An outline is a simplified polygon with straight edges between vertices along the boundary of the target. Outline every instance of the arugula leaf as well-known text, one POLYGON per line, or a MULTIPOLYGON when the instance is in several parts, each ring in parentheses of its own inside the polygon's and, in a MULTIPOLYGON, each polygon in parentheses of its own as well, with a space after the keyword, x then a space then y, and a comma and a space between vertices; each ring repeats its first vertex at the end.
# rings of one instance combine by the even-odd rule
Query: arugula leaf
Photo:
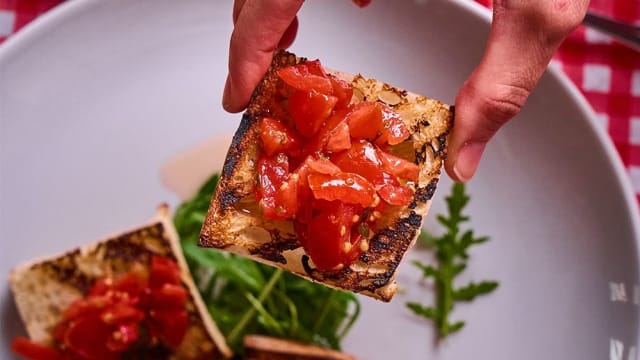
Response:
POLYGON ((249 259, 213 249, 204 249, 197 246, 198 238, 211 198, 215 191, 220 176, 214 174, 200 189, 194 197, 179 206, 174 217, 174 222, 181 239, 181 244, 192 274, 211 315, 226 338, 230 347, 237 353, 242 353, 241 344, 245 334, 261 334, 288 338, 299 341, 340 349, 340 343, 359 315, 360 306, 357 298, 354 294, 331 289, 322 285, 313 283, 294 275, 249 259))
POLYGON ((461 183, 455 183, 452 188, 451 193, 446 199, 448 215, 437 215, 438 222, 445 228, 446 232, 441 236, 434 236, 422 229, 418 242, 435 250, 437 264, 424 264, 419 261, 414 261, 413 265, 420 269, 424 278, 433 279, 436 293, 435 305, 428 306, 415 302, 409 302, 405 305, 416 315, 435 321, 440 340, 441 339, 463 328, 465 324, 463 321, 450 322, 449 318, 456 302, 464 301, 469 302, 479 296, 488 294, 494 291, 499 285, 496 281, 484 281, 477 283, 472 282, 459 288, 455 288, 454 281, 467 267, 468 251, 471 246, 484 243, 490 239, 486 237, 476 237, 472 230, 461 231, 461 225, 470 218, 462 213, 470 198, 465 191, 465 185, 461 183))

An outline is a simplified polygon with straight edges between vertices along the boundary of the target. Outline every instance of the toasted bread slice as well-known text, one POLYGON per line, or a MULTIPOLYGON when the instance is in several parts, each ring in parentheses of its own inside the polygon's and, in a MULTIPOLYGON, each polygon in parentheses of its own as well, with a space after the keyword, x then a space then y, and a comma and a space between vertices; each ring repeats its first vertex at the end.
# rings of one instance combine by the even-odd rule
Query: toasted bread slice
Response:
POLYGON ((247 335, 243 340, 245 354, 244 359, 247 360, 356 360, 356 358, 350 355, 333 350, 287 340, 258 335, 247 335))
POLYGON ((402 89, 359 75, 354 76, 339 72, 328 73, 351 83, 354 89, 352 103, 365 100, 384 102, 403 117, 412 136, 406 141, 393 147, 392 152, 419 165, 420 173, 413 201, 407 206, 398 209, 381 220, 385 227, 370 240, 369 249, 362 254, 356 262, 339 270, 323 271, 315 269, 297 240, 291 222, 266 220, 261 215, 255 200, 251 200, 256 184, 256 165, 260 151, 259 121, 267 114, 279 81, 277 69, 307 61, 287 52, 278 52, 267 73, 255 91, 234 137, 226 158, 218 188, 213 198, 201 232, 199 244, 205 247, 214 247, 250 257, 258 261, 281 268, 313 281, 319 282, 331 287, 357 292, 388 302, 396 291, 395 277, 397 268, 406 252, 416 240, 437 184, 446 152, 447 136, 453 123, 453 108, 439 101, 414 94, 402 89))
POLYGON ((232 355, 222 335, 209 315, 205 306, 191 277, 180 247, 177 234, 169 217, 167 206, 160 206, 157 217, 146 225, 108 238, 93 244, 81 247, 63 254, 27 263, 13 270, 10 275, 10 284, 18 310, 31 340, 48 345, 53 341, 51 332, 53 328, 61 319, 63 311, 75 300, 82 298, 96 280, 110 274, 114 276, 127 272, 135 261, 147 265, 149 257, 154 254, 172 258, 180 265, 182 283, 188 290, 187 310, 189 317, 189 327, 182 343, 166 358, 185 359, 218 359, 227 358, 232 355))

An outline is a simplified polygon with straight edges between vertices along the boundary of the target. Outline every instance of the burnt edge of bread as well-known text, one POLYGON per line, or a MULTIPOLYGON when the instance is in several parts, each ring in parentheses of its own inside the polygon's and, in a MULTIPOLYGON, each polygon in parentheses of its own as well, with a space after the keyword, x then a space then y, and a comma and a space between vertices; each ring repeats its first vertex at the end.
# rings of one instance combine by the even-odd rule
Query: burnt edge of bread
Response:
POLYGON ((246 335, 243 340, 245 355, 245 360, 289 360, 293 359, 306 360, 357 360, 352 355, 335 350, 318 346, 318 345, 302 343, 290 340, 261 335, 246 335))
MULTIPOLYGON (((277 83, 277 70, 283 67, 307 61, 287 52, 278 52, 264 78, 257 88, 235 134, 226 159, 216 193, 212 200, 199 240, 199 246, 226 249, 271 265, 286 268, 286 259, 277 251, 301 248, 294 237, 280 237, 276 229, 268 229, 272 242, 250 249, 243 249, 249 254, 236 251, 235 243, 226 238, 228 223, 240 200, 247 196, 246 184, 238 180, 246 157, 251 158, 251 153, 256 151, 259 133, 258 128, 277 83)), ((300 257, 301 265, 305 272, 295 274, 332 287, 356 292, 377 298, 383 301, 390 301, 396 289, 390 287, 396 274, 396 270, 405 254, 417 237, 422 226, 423 216, 428 210, 428 206, 436 188, 441 170, 441 164, 435 173, 429 174, 430 178, 428 182, 417 187, 414 197, 406 212, 388 227, 376 233, 369 243, 369 250, 363 253, 357 261, 366 266, 385 264, 384 271, 369 272, 355 271, 351 265, 340 270, 322 271, 313 268, 306 253, 300 257), (415 211, 420 206, 426 207, 421 215, 415 211)), ((448 136, 453 123, 453 107, 437 102, 448 114, 446 128, 414 151, 417 164, 424 163, 429 157, 442 163, 447 155, 446 147, 448 136)), ((417 133, 431 126, 430 119, 418 119, 410 131, 417 133)), ((385 89, 398 93, 406 101, 407 91, 384 84, 385 89)), ((395 108, 399 104, 387 104, 395 108)), ((359 75, 355 78, 365 79, 359 75)))
MULTIPOLYGON (((149 223, 107 238, 101 241, 80 247, 49 258, 23 265, 13 270, 10 276, 11 287, 16 299, 16 304, 30 336, 35 341, 50 341, 33 337, 32 330, 24 312, 28 310, 21 300, 25 296, 36 296, 41 291, 42 301, 47 301, 47 290, 34 289, 26 295, 19 285, 20 281, 31 273, 36 274, 44 281, 59 283, 67 292, 75 293, 74 297, 79 298, 86 294, 97 280, 106 275, 118 276, 130 270, 131 264, 138 263, 148 268, 152 256, 157 255, 169 258, 179 264, 181 281, 188 294, 186 306, 189 322, 189 326, 183 342, 175 350, 160 346, 149 349, 153 354, 188 359, 217 359, 228 358, 232 355, 214 324, 202 316, 209 316, 204 307, 193 282, 190 277, 186 262, 179 251, 179 245, 170 239, 177 241, 177 236, 168 217, 168 207, 161 205, 158 211, 158 216, 149 223)), ((51 319, 59 319, 63 310, 58 304, 48 304, 37 311, 59 309, 60 314, 51 314, 51 319)), ((49 334, 52 329, 46 329, 49 334)))

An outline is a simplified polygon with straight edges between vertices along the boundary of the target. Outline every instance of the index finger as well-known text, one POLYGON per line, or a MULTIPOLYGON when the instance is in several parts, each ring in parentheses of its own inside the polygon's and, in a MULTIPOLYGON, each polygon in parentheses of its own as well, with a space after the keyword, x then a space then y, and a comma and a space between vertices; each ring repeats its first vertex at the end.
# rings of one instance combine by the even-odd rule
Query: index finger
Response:
POLYGON ((238 112, 245 108, 253 91, 265 73, 283 36, 296 17, 298 11, 302 5, 303 0, 245 0, 236 20, 230 43, 229 60, 229 71, 223 101, 223 107, 229 112, 238 112))

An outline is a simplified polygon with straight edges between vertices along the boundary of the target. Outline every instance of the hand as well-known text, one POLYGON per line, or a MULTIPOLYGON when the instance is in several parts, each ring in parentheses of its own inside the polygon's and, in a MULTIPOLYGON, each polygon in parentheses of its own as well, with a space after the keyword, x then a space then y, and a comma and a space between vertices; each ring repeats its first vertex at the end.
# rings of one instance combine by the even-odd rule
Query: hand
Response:
MULTIPOLYGON (((499 129, 503 125, 520 111, 560 43, 580 24, 588 8, 589 0, 494 0, 494 17, 484 55, 479 65, 463 85, 456 99, 455 123, 448 150, 449 154, 445 164, 447 172, 454 181, 467 181, 473 177, 487 143, 499 129)), ((229 76, 224 90, 223 105, 228 112, 239 112, 245 108, 253 91, 266 71, 276 48, 287 48, 294 40, 297 28, 296 14, 304 0, 236 0, 234 4, 234 30, 231 38, 229 61, 229 76)))
POLYGON ((230 112, 240 112, 246 107, 253 91, 269 67, 275 50, 279 48, 287 48, 294 41, 298 26, 296 15, 304 0, 235 0, 233 12, 234 29, 231 36, 229 54, 229 72, 226 82, 223 97, 223 108, 230 112))
POLYGON ((448 156, 445 165, 448 174, 456 181, 467 181, 473 177, 487 143, 499 129, 503 125, 518 113, 541 76, 559 45, 583 20, 590 0, 494 0, 493 22, 484 54, 480 63, 463 85, 456 99, 456 109, 454 127, 448 148, 448 156))

